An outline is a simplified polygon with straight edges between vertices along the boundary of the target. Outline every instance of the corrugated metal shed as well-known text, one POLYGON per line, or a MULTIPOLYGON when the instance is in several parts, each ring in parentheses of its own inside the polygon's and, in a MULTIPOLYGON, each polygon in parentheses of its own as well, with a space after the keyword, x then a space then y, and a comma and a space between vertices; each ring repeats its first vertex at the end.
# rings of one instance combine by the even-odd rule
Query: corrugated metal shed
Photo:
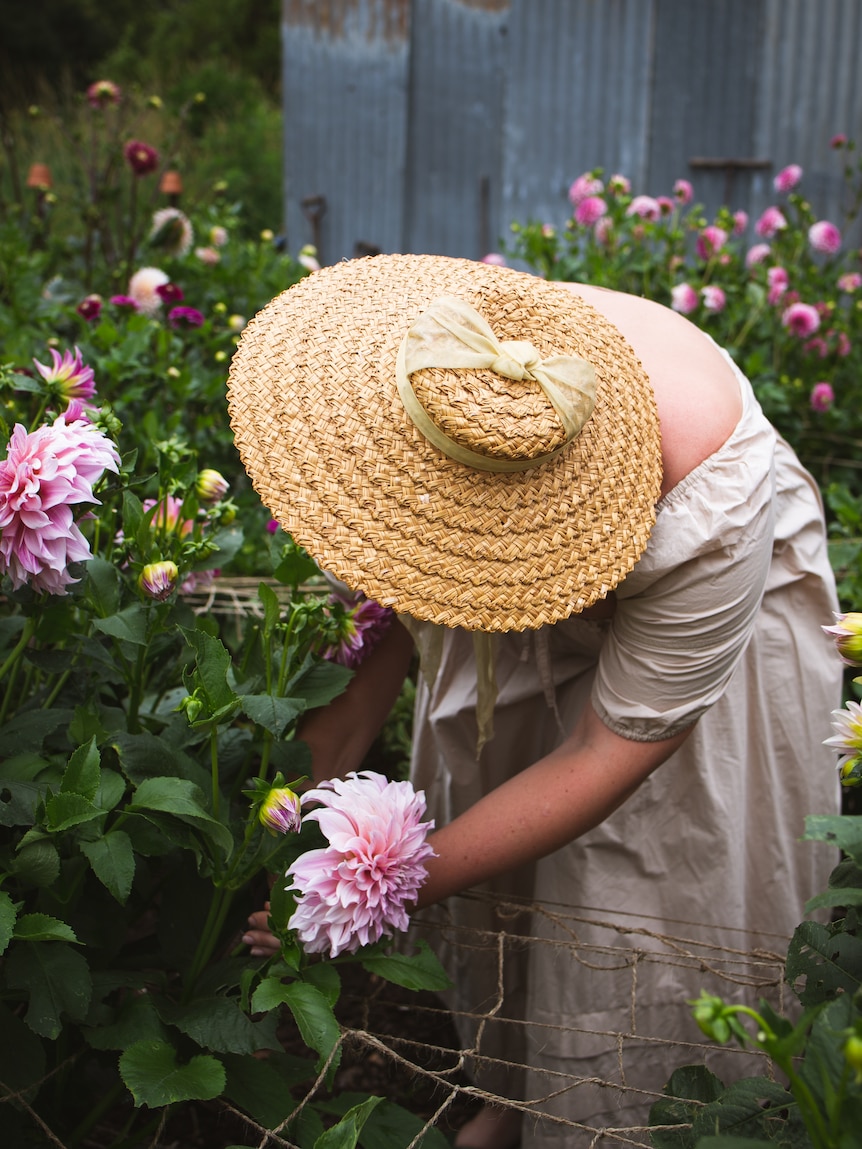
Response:
POLYGON ((569 212, 566 192, 574 176, 595 167, 622 172, 640 193, 667 194, 678 177, 690 178, 710 214, 722 203, 756 214, 772 200, 772 175, 786 163, 799 162, 806 171, 805 190, 825 216, 841 215, 841 163, 828 144, 833 134, 862 135, 862 72, 857 63, 862 40, 862 3, 855 0, 506 0, 285 0, 283 10, 286 224, 290 250, 315 241, 325 263, 368 249, 434 252, 478 257, 496 246, 513 219, 563 223, 569 212))

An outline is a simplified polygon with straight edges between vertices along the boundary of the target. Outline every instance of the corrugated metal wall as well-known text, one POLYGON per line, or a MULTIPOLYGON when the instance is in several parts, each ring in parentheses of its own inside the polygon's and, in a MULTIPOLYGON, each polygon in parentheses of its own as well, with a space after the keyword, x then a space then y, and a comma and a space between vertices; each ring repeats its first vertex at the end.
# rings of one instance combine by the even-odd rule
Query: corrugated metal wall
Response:
POLYGON ((772 200, 772 175, 789 161, 806 169, 804 189, 824 216, 840 216, 842 189, 840 160, 828 145, 834 133, 862 136, 862 2, 856 0, 514 0, 284 0, 282 30, 284 69, 286 225, 290 250, 315 241, 325 263, 369 249, 432 252, 477 258, 496 247, 512 220, 540 219, 560 225, 568 216, 567 188, 575 176, 596 166, 626 174, 637 191, 667 195, 676 177, 688 177, 710 213, 723 203, 757 213, 772 200))

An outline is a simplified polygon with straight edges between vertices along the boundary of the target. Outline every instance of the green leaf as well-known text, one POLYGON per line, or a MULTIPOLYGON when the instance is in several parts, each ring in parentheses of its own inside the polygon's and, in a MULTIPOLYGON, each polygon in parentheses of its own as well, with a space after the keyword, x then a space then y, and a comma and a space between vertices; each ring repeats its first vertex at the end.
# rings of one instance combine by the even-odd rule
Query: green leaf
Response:
MULTIPOLYGON (((280 582, 295 587, 320 573, 317 565, 303 550, 290 540, 288 549, 277 562, 273 572, 275 579, 280 582)), ((274 555, 277 547, 273 547, 274 555)))
MULTIPOLYGON (((375 1108, 360 1133, 359 1142, 363 1149, 391 1149, 395 1146, 408 1146, 419 1136, 426 1124, 423 1119, 391 1101, 381 1099, 381 1104, 375 1108)), ((327 1113, 343 1115, 351 1108, 367 1099, 367 1095, 347 1091, 321 1103, 320 1108, 327 1113)), ((450 1142, 439 1130, 432 1127, 426 1129, 417 1145, 423 1149, 448 1149, 450 1142)))
POLYGON ((692 1136, 695 1145, 705 1135, 727 1134, 735 1138, 763 1138, 770 1140, 769 1131, 779 1123, 785 1125, 785 1117, 781 1115, 781 1110, 796 1109, 796 1104, 792 1096, 778 1083, 764 1078, 747 1078, 731 1084, 715 1101, 700 1109, 693 1119, 692 1136))
POLYGON ((211 996, 204 998, 197 998, 185 1006, 165 1001, 157 1006, 162 1019, 193 1039, 197 1044, 211 1051, 249 1055, 263 1049, 280 1049, 275 1029, 275 1016, 263 1022, 253 1022, 242 1010, 237 999, 220 996, 211 996))
POLYGON ((83 1021, 88 1011, 92 990, 90 970, 84 958, 65 944, 61 943, 22 943, 11 948, 6 959, 6 981, 10 988, 28 990, 31 998, 25 1019, 30 1029, 44 1037, 55 1039, 62 1029, 61 1014, 65 1013, 74 1021, 83 1021))
POLYGON ((307 967, 302 974, 302 981, 312 985, 322 993, 333 1009, 339 1000, 341 989, 341 979, 336 967, 328 962, 323 961, 307 967))
POLYGON ((382 1102, 383 1098, 375 1096, 371 1096, 347 1112, 337 1125, 325 1131, 315 1142, 314 1149, 355 1149, 363 1126, 375 1108, 382 1102))
POLYGON ((77 942, 78 940, 73 930, 66 922, 43 913, 31 913, 20 916, 17 921, 14 932, 14 938, 21 941, 38 942, 52 941, 77 942))
POLYGON ((258 587, 258 596, 264 609, 264 620, 263 633, 266 640, 272 635, 281 616, 281 603, 275 592, 266 583, 261 582, 258 587))
POLYGON ((813 1006, 842 992, 854 992, 859 986, 859 971, 862 967, 862 939, 843 932, 839 926, 826 926, 807 920, 798 926, 792 937, 786 958, 785 977, 804 1006, 813 1006))
POLYGON ((47 710, 27 711, 17 715, 3 726, 3 753, 10 756, 30 751, 39 753, 46 737, 61 727, 68 727, 74 715, 73 711, 68 709, 51 709, 47 710))
POLYGON ((103 1050, 111 1049, 122 1050, 136 1043, 144 1041, 166 1041, 168 1037, 167 1027, 163 1024, 157 1012, 150 994, 144 995, 126 995, 117 1015, 112 1022, 97 1027, 85 1028, 84 1036, 92 1048, 103 1050))
POLYGON ((288 689, 292 697, 303 699, 308 709, 324 706, 344 692, 355 672, 334 662, 322 660, 316 662, 308 669, 304 671, 291 682, 288 689))
POLYGON ((835 888, 827 890, 809 900, 805 905, 806 914, 823 907, 837 907, 862 905, 862 888, 851 888, 835 888))
MULTIPOLYGON (((32 753, 26 753, 5 759, 2 764, 2 786, 0 786, 0 825, 10 826, 19 825, 33 825, 37 803, 44 797, 47 788, 47 781, 36 781, 49 765, 45 760, 32 753)), ((8 727, 4 727, 4 739, 8 727)))
POLYGON ((40 888, 48 887, 56 881, 60 873, 60 855, 54 843, 48 839, 42 839, 23 845, 16 854, 9 869, 20 879, 40 888))
POLYGON ((152 810, 171 815, 194 826, 209 837, 229 856, 233 848, 233 839, 229 830, 209 814, 205 807, 205 797, 199 787, 185 779, 166 777, 157 777, 144 780, 137 788, 127 810, 132 811, 152 810))
POLYGON ((139 1041, 124 1051, 119 1060, 120 1074, 133 1096, 136 1107, 143 1105, 153 1108, 188 1100, 211 1100, 220 1095, 225 1087, 226 1075, 222 1063, 210 1055, 197 1055, 184 1065, 178 1065, 175 1049, 164 1041, 139 1041))
MULTIPOLYGON (((340 1038, 340 1028, 326 997, 314 986, 301 982, 282 983, 278 978, 267 978, 259 985, 252 998, 252 1007, 255 1012, 268 1011, 283 1003, 290 1009, 305 1044, 319 1054, 318 1070, 340 1038)), ((338 1060, 336 1056, 330 1068, 333 1073, 338 1060)))
POLYGON ((364 969, 389 981, 409 989, 440 991, 450 988, 452 984, 441 964, 426 942, 420 940, 418 953, 409 955, 397 952, 373 954, 366 956, 360 952, 361 962, 364 969))
POLYGON ((286 726, 305 711, 306 705, 303 699, 278 697, 267 694, 240 695, 240 702, 243 712, 253 721, 271 733, 277 738, 281 737, 286 726))
POLYGON ((862 865, 862 817, 850 815, 810 815, 805 818, 805 831, 801 840, 824 841, 836 846, 852 857, 857 864, 862 865))
POLYGON ((131 891, 135 870, 135 858, 131 840, 123 830, 115 830, 91 842, 80 842, 80 848, 89 861, 96 876, 120 904, 125 904, 131 891))
POLYGON ((0 890, 0 954, 4 953, 12 938, 17 915, 17 906, 5 891, 0 890))
POLYGON ((49 832, 58 833, 76 825, 82 824, 104 816, 104 812, 82 795, 74 793, 61 793, 51 797, 46 803, 44 825, 49 832))
POLYGON ((120 604, 121 576, 115 565, 97 556, 95 556, 86 563, 86 590, 98 616, 105 617, 117 612, 120 604))
POLYGON ((187 642, 195 652, 196 671, 193 677, 195 683, 202 689, 210 716, 237 703, 237 698, 227 681, 227 674, 231 667, 230 653, 221 641, 201 630, 190 630, 181 628, 187 642))
POLYGON ((107 617, 94 619, 93 624, 96 629, 116 639, 136 645, 143 646, 147 645, 147 609, 143 604, 135 603, 118 612, 107 617))
POLYGON ((69 793, 78 794, 91 801, 95 798, 99 786, 101 757, 94 737, 86 744, 77 748, 70 758, 61 782, 61 793, 69 793))
POLYGON ((291 1094, 292 1088, 305 1082, 311 1077, 311 1061, 277 1052, 264 1059, 226 1054, 223 1059, 227 1073, 225 1095, 269 1130, 280 1125, 296 1107, 297 1101, 291 1094))

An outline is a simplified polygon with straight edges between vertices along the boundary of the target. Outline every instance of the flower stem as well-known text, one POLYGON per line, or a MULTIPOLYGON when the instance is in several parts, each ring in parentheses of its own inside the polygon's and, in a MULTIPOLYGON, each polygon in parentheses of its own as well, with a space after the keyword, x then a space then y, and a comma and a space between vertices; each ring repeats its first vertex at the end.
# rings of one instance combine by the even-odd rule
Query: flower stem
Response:
POLYGON ((223 887, 215 887, 207 918, 187 976, 187 981, 183 997, 184 1004, 188 1002, 192 996, 197 980, 211 958, 233 899, 233 892, 223 887))
POLYGON ((220 799, 219 782, 218 755, 218 727, 215 722, 211 724, 210 735, 210 754, 212 801, 213 816, 217 821, 219 818, 220 799))
MULTIPOLYGON (((35 618, 30 615, 25 621, 20 638, 0 668, 0 680, 2 680, 18 660, 35 632, 36 626, 35 618)), ((4 711, 9 702, 4 701, 4 711)))

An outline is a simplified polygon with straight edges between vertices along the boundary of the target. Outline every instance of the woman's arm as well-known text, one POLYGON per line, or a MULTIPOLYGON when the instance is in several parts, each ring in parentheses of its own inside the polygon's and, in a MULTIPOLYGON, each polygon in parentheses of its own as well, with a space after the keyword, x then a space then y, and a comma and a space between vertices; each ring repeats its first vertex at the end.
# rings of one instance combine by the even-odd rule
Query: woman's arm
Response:
POLYGON ((397 698, 409 669, 414 648, 411 636, 396 618, 374 650, 365 658, 345 691, 328 705, 311 711, 299 726, 298 737, 311 747, 314 782, 336 777, 343 777, 349 772, 359 768, 397 698))
POLYGON ((559 748, 496 788, 449 824, 436 831, 429 840, 437 855, 428 862, 428 879, 420 892, 419 907, 428 905, 553 852, 602 822, 635 791, 640 784, 683 743, 691 728, 671 738, 653 742, 634 742, 616 735, 599 718, 589 703, 572 733, 559 748))

